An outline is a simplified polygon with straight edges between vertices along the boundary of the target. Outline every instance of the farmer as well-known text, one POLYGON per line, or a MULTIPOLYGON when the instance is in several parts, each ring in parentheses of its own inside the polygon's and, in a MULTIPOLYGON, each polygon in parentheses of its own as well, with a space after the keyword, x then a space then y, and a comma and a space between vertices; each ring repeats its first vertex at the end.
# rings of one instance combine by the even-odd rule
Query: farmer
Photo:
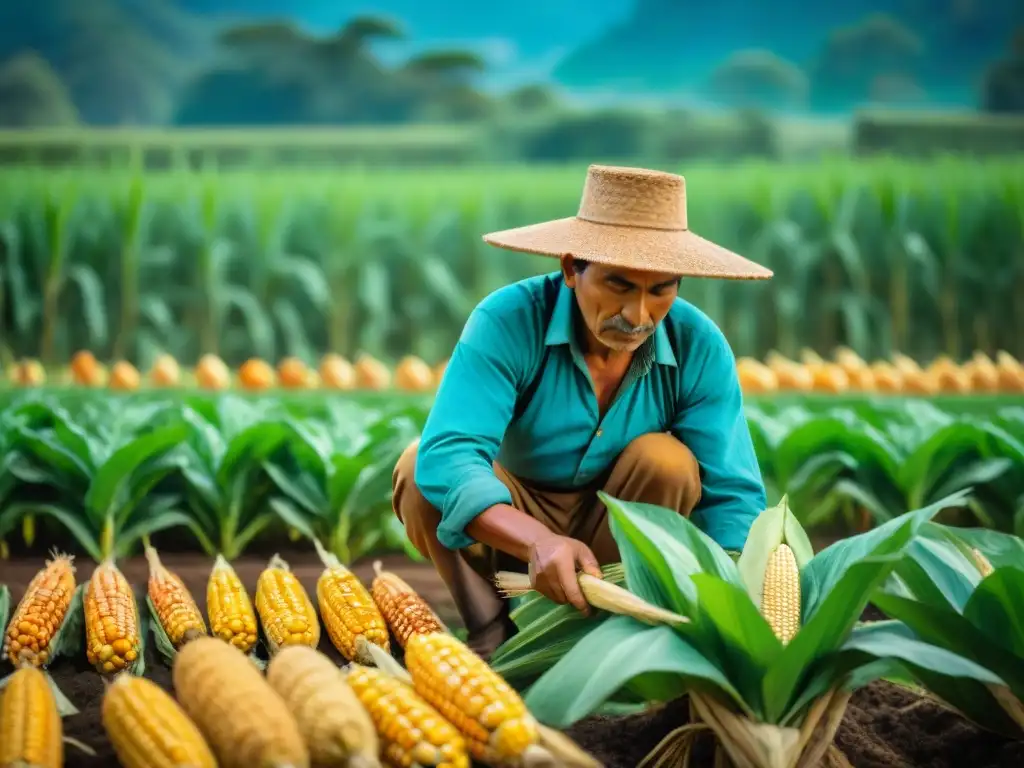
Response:
POLYGON ((533 587, 552 600, 589 610, 575 578, 579 570, 601 577, 599 565, 620 560, 599 489, 617 499, 658 505, 689 517, 728 551, 741 550, 753 519, 766 505, 766 495, 743 409, 734 356, 724 335, 706 314, 677 296, 681 278, 768 279, 772 272, 688 231, 683 177, 641 169, 590 166, 577 216, 486 235, 484 241, 501 248, 560 258, 560 271, 504 286, 484 299, 473 311, 452 354, 421 437, 399 459, 393 475, 393 506, 415 548, 431 561, 448 588, 467 629, 469 646, 486 658, 516 630, 491 579, 497 570, 528 571, 533 587))

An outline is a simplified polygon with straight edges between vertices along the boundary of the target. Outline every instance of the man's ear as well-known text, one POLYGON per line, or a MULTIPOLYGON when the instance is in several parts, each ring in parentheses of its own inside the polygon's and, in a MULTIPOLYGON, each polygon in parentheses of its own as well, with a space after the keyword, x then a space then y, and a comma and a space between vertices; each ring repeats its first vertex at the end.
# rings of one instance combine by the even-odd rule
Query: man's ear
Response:
POLYGON ((573 268, 574 260, 571 254, 564 254, 560 259, 561 270, 563 275, 564 281, 568 287, 575 288, 577 274, 573 268))

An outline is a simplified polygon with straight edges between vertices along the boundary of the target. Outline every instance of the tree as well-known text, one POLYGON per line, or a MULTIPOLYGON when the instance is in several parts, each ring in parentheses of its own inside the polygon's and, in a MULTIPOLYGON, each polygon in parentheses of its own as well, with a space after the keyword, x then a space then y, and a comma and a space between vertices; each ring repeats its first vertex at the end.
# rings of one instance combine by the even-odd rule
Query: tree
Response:
POLYGON ((1009 55, 992 65, 986 74, 982 87, 982 108, 986 111, 996 113, 1024 113, 1024 26, 1015 31, 1011 42, 1009 55))
POLYGON ((78 114, 63 83, 46 60, 34 52, 28 52, 19 55, 0 65, 0 126, 7 128, 48 127, 70 125, 78 122, 78 114))
POLYGON ((733 106, 766 108, 793 107, 801 105, 806 98, 808 89, 807 76, 795 65, 764 49, 752 49, 736 52, 716 68, 710 77, 709 86, 712 97, 733 106))
POLYGON ((845 110, 871 98, 871 91, 880 78, 900 78, 901 82, 914 81, 924 53, 924 45, 921 39, 894 18, 884 14, 873 14, 857 24, 835 30, 829 36, 811 70, 811 102, 814 107, 826 110, 845 110))

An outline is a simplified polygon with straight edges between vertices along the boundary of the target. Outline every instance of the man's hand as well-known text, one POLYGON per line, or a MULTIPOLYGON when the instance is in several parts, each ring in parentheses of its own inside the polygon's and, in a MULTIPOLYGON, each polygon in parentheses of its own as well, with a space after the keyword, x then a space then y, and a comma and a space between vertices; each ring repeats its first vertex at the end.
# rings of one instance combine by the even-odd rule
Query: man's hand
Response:
POLYGON ((565 536, 552 534, 533 542, 529 552, 529 572, 532 587, 558 604, 570 603, 585 615, 590 615, 590 607, 578 584, 578 569, 597 578, 603 578, 597 559, 589 548, 581 541, 565 536))

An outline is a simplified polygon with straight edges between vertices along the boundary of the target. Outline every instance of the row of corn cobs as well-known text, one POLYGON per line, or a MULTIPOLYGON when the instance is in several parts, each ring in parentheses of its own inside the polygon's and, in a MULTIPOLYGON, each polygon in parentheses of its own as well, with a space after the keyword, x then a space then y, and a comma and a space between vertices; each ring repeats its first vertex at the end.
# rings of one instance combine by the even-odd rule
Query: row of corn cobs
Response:
MULTIPOLYGON (((315 368, 295 357, 285 357, 275 366, 259 358, 250 358, 233 372, 219 356, 211 354, 203 355, 191 371, 182 369, 174 357, 164 354, 157 357, 145 375, 127 360, 117 360, 109 368, 86 349, 73 356, 67 369, 58 373, 54 383, 96 388, 103 387, 123 391, 134 391, 146 386, 162 388, 192 386, 207 390, 224 390, 237 387, 248 391, 263 391, 278 388, 301 390, 318 389, 349 390, 385 390, 391 388, 413 392, 431 391, 436 387, 445 368, 445 363, 432 367, 418 356, 406 355, 391 370, 385 363, 366 353, 359 354, 353 361, 334 353, 325 354, 315 368)), ((17 387, 42 387, 51 380, 39 360, 27 359, 14 364, 8 372, 8 380, 17 387)))
POLYGON ((808 348, 802 351, 799 360, 791 360, 775 352, 769 353, 764 362, 748 357, 737 359, 737 369, 741 388, 745 393, 762 394, 783 391, 832 393, 876 393, 927 396, 946 394, 1024 393, 1024 364, 1005 351, 998 352, 994 360, 978 350, 967 362, 959 363, 948 356, 941 356, 924 366, 903 354, 894 354, 891 360, 878 360, 868 363, 849 348, 839 347, 831 360, 824 359, 808 348))
MULTIPOLYGON (((552 736, 531 716, 517 693, 478 656, 450 633, 426 602, 399 576, 379 568, 369 591, 348 568, 316 545, 325 567, 317 582, 316 600, 331 642, 350 663, 341 669, 318 649, 320 626, 315 605, 286 563, 275 555, 259 577, 254 601, 229 563, 219 557, 208 580, 207 597, 211 637, 196 603, 179 577, 162 565, 155 551, 146 545, 150 569, 147 593, 155 619, 176 651, 172 658, 174 697, 134 670, 141 651, 139 612, 130 585, 113 562, 100 563, 85 586, 83 604, 88 659, 110 682, 103 697, 103 725, 121 763, 128 768, 171 766, 246 768, 254 765, 311 768, 315 766, 468 767, 471 759, 493 766, 521 766, 552 755, 540 742, 552 736), (265 676, 254 656, 257 617, 266 638, 270 657, 265 676), (391 658, 389 629, 405 652, 405 669, 391 658)), ((53 640, 68 616, 76 586, 71 557, 58 555, 35 577, 14 612, 4 636, 3 656, 17 667, 0 702, 0 764, 53 768, 63 765, 62 730, 57 702, 42 669, 48 664, 53 640)), ((598 765, 561 736, 561 765, 598 765)))

